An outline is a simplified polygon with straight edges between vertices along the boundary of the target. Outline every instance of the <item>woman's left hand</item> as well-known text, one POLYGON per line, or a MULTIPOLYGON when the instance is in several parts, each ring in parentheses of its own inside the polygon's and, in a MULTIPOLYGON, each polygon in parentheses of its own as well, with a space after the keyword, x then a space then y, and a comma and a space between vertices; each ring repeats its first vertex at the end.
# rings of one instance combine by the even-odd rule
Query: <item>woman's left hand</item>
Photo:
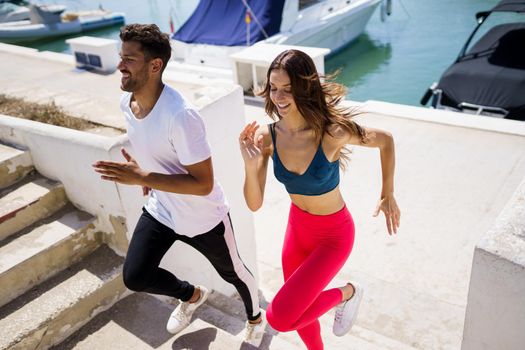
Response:
POLYGON ((386 222, 387 227, 389 235, 396 234, 400 224, 400 210, 393 195, 388 195, 390 196, 385 196, 380 199, 378 203, 373 216, 377 217, 381 210, 385 214, 386 222))

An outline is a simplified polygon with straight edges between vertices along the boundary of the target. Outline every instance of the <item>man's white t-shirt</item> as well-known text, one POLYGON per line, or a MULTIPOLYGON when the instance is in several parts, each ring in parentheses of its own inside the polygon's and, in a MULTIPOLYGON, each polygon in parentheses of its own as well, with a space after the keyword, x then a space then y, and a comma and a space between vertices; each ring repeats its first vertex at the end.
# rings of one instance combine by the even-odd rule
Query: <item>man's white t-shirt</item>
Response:
MULTIPOLYGON (((165 85, 159 98, 151 112, 144 119, 137 119, 131 110, 130 103, 132 94, 128 92, 123 94, 120 106, 126 118, 128 136, 133 149, 131 154, 137 161, 140 167, 148 171, 166 174, 188 174, 183 165, 191 165, 208 159, 211 155, 210 147, 207 141, 204 124, 198 112, 175 90, 165 85)), ((191 195, 152 190, 145 208, 153 217, 163 224, 173 229, 176 233, 192 237, 209 231, 222 221, 228 212, 229 207, 220 184, 214 178, 214 184, 212 192, 205 196, 191 195)))

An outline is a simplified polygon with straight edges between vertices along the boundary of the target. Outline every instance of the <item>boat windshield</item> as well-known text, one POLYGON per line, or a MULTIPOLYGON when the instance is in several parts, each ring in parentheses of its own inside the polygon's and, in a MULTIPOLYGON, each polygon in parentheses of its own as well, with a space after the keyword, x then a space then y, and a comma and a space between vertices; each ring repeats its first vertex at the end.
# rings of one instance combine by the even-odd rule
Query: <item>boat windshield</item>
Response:
POLYGON ((299 0, 299 10, 301 10, 308 7, 312 6, 319 3, 323 2, 323 0, 299 0))
POLYGON ((14 4, 5 2, 4 3, 0 3, 0 15, 4 15, 10 13, 19 9, 21 7, 14 4))
POLYGON ((499 40, 506 32, 525 28, 525 13, 509 12, 492 12, 479 28, 467 47, 465 56, 470 56, 482 53, 484 51, 496 48, 499 40))

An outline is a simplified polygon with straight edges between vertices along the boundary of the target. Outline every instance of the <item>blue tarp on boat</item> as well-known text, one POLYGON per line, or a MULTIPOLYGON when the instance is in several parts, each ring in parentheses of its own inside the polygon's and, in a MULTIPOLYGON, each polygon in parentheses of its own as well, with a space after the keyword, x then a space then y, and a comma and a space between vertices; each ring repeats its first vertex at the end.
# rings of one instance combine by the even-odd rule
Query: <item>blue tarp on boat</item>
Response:
MULTIPOLYGON (((201 0, 194 12, 179 30, 173 36, 174 39, 188 43, 197 43, 230 46, 237 46, 246 45, 247 38, 246 31, 247 25, 245 21, 246 12, 246 8, 242 0, 201 0)), ((246 2, 253 12, 249 26, 250 32, 250 45, 266 38, 265 33, 270 36, 279 32, 282 18, 282 13, 285 0, 246 0, 246 2)))

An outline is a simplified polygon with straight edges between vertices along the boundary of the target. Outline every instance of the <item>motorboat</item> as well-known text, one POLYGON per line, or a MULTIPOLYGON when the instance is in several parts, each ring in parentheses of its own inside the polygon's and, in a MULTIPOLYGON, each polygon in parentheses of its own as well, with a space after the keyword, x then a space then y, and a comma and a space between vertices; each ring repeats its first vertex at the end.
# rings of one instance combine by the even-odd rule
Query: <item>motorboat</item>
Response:
POLYGON ((492 10, 476 13, 478 24, 462 48, 457 59, 443 74, 438 82, 433 84, 426 92, 421 100, 421 104, 425 105, 430 101, 432 107, 436 108, 509 119, 525 120, 525 0, 502 0, 492 10))
POLYGON ((109 26, 120 25, 125 22, 125 17, 123 13, 110 12, 103 9, 91 11, 69 12, 64 12, 66 7, 58 5, 41 5, 29 4, 30 20, 0 23, 0 41, 10 43, 16 43, 53 37, 80 33, 109 26))
POLYGON ((380 3, 385 4, 384 8, 391 9, 391 0, 241 0, 201 0, 193 13, 172 37, 173 57, 179 62, 210 67, 231 68, 230 55, 256 43, 278 44, 327 48, 333 53, 345 47, 361 34, 370 18, 380 3))
POLYGON ((23 20, 29 20, 29 8, 27 7, 28 3, 22 0, 18 1, 13 0, 7 1, 9 0, 0 0, 0 23, 16 21, 23 20))

